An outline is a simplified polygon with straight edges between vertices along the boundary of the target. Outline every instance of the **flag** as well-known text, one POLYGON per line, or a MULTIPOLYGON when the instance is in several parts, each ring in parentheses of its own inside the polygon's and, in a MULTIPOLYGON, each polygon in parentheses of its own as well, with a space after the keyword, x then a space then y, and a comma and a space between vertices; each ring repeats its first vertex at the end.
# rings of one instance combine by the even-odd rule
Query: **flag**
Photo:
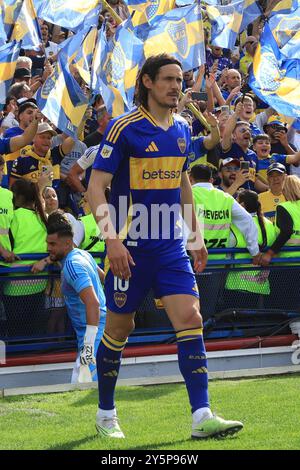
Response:
POLYGON ((92 66, 92 90, 96 93, 101 93, 108 111, 114 118, 133 108, 134 95, 139 66, 143 61, 143 42, 130 31, 122 25, 117 28, 115 36, 111 39, 107 40, 105 32, 105 23, 99 32, 99 39, 94 56, 94 60, 92 66))
POLYGON ((70 37, 60 45, 59 52, 61 59, 65 60, 69 65, 73 65, 78 71, 81 77, 85 82, 86 84, 90 85, 91 79, 91 75, 90 70, 93 58, 93 55, 96 43, 97 35, 97 28, 94 26, 85 29, 70 37))
POLYGON ((202 18, 200 5, 192 5, 172 10, 163 16, 159 23, 157 23, 147 31, 147 36, 144 43, 144 53, 146 58, 152 55, 163 53, 169 53, 178 59, 182 64, 184 72, 198 67, 205 62, 205 55, 204 36, 202 18))
POLYGON ((269 16, 271 17, 277 14, 288 14, 294 11, 298 8, 299 4, 299 0, 282 0, 278 2, 273 6, 272 5, 272 10, 270 11, 269 16))
POLYGON ((56 127, 68 135, 76 139, 77 137, 77 130, 82 120, 89 101, 70 71, 70 64, 58 55, 58 60, 54 71, 50 77, 48 77, 41 89, 38 90, 36 98, 39 109, 56 127))
POLYGON ((69 29, 75 31, 79 30, 82 26, 93 25, 91 24, 97 25, 99 16, 102 9, 102 5, 100 0, 43 0, 45 1, 38 0, 34 0, 37 5, 38 16, 45 20, 69 29))
POLYGON ((5 103, 6 99, 8 95, 8 91, 12 81, 15 71, 17 59, 18 59, 20 50, 20 44, 14 41, 4 45, 0 47, 0 108, 2 108, 5 103))
POLYGON ((300 59, 300 5, 297 9, 289 13, 279 14, 273 15, 269 20, 269 25, 271 29, 273 35, 280 49, 281 54, 285 56, 285 58, 295 58, 300 59))
POLYGON ((32 0, 23 0, 22 6, 20 10, 13 29, 11 37, 11 40, 22 41, 22 49, 26 49, 39 51, 42 40, 40 29, 35 9, 32 0))
POLYGON ((240 27, 240 32, 244 31, 250 23, 252 23, 259 17, 263 15, 263 12, 260 7, 258 1, 254 0, 244 0, 243 9, 243 14, 242 23, 240 27))
POLYGON ((211 36, 211 44, 223 48, 233 49, 242 23, 244 0, 238 0, 229 5, 219 5, 213 6, 208 4, 206 8, 207 14, 212 23, 211 36))
POLYGON ((5 32, 8 39, 11 37, 12 31, 22 6, 23 0, 2 0, 3 6, 3 19, 5 32))
POLYGON ((267 103, 278 112, 287 116, 300 117, 300 60, 296 59, 286 59, 282 56, 268 24, 266 23, 255 54, 253 64, 253 69, 250 74, 249 80, 249 84, 257 96, 267 103))
MULTIPOLYGON (((160 20, 164 14, 171 10, 175 8, 175 0, 149 0, 148 2, 144 2, 144 7, 139 9, 139 11, 134 11, 133 9, 132 23, 134 27, 139 26, 145 24, 153 24, 160 20)), ((130 6, 128 6, 128 7, 130 11, 130 6)))

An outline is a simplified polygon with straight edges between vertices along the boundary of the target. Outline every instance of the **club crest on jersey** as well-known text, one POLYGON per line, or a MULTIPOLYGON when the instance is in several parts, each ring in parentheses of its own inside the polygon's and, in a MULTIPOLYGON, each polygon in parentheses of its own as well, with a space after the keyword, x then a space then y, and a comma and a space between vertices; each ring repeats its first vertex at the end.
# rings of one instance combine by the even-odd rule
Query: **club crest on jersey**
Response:
POLYGON ((178 22, 174 22, 172 21, 168 23, 167 27, 167 31, 170 37, 175 44, 177 48, 179 54, 184 58, 186 58, 188 54, 189 50, 188 40, 187 33, 187 27, 185 19, 183 19, 178 22))
POLYGON ((109 146, 110 145, 105 144, 102 149, 101 151, 101 155, 104 159, 108 159, 110 157, 113 150, 113 147, 109 146))
POLYGON ((177 141, 179 148, 182 154, 184 154, 186 150, 187 145, 186 140, 185 138, 178 138, 177 141))
POLYGON ((127 300, 127 294, 118 292, 115 292, 114 295, 114 301, 116 305, 120 308, 122 308, 125 304, 127 300))
POLYGON ((146 14, 149 22, 150 21, 155 17, 155 16, 158 10, 160 2, 159 0, 150 0, 148 7, 146 9, 146 14))

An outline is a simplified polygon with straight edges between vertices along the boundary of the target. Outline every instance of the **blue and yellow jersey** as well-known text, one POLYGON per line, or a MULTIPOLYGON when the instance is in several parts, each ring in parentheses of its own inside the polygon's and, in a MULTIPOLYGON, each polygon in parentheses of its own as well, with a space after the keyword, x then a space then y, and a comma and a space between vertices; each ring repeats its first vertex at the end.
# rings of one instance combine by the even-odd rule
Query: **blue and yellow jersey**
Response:
POLYGON ((288 164, 287 159, 287 155, 284 155, 275 153, 264 159, 257 159, 257 172, 267 183, 267 170, 270 165, 274 163, 280 163, 286 166, 288 164))
POLYGON ((188 166, 188 156, 191 150, 191 137, 189 128, 185 120, 176 115, 170 116, 170 127, 164 131, 149 112, 142 106, 133 111, 111 121, 102 140, 93 168, 99 170, 113 174, 110 202, 115 209, 117 215, 115 227, 121 238, 127 239, 127 246, 147 249, 166 249, 172 245, 170 241, 178 238, 178 226, 181 182, 182 172, 186 171, 188 166), (157 216, 158 209, 162 204, 168 213, 170 206, 175 208, 169 224, 165 213, 157 216), (144 224, 138 237, 139 227, 138 220, 144 224), (130 220, 128 216, 128 209, 132 207, 130 220), (149 221, 146 228, 145 220, 149 221), (126 210, 121 210, 125 206, 126 210))
POLYGON ((272 194, 270 190, 259 194, 259 200, 261 204, 264 216, 272 222, 275 223, 276 209, 277 205, 281 203, 286 201, 286 200, 283 194, 279 195, 279 196, 272 194))

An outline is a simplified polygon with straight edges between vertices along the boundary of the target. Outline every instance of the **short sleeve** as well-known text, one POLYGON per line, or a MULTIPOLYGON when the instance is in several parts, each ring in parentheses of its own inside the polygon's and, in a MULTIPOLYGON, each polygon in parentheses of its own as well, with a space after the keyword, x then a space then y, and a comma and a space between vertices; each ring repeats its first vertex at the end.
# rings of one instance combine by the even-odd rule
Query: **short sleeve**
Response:
POLYGON ((124 134, 122 131, 122 124, 119 123, 118 120, 113 120, 109 125, 104 135, 94 162, 93 169, 104 171, 113 174, 115 174, 120 165, 122 160, 126 156, 128 151, 129 145, 124 134))
POLYGON ((75 291, 79 294, 82 290, 88 287, 93 287, 92 281, 85 267, 78 262, 71 260, 67 260, 64 266, 64 276, 67 283, 71 285, 75 291))
POLYGON ((0 141, 0 154, 6 154, 11 153, 10 144, 10 138, 1 138, 0 141))

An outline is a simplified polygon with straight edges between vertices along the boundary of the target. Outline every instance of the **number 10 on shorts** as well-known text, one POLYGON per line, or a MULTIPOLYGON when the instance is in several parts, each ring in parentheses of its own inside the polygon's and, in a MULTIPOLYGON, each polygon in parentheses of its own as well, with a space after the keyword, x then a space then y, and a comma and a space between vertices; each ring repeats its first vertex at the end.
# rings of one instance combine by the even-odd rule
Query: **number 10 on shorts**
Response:
POLYGON ((119 291, 124 292, 128 290, 129 286, 129 280, 125 280, 121 279, 116 276, 114 276, 114 291, 119 291))

